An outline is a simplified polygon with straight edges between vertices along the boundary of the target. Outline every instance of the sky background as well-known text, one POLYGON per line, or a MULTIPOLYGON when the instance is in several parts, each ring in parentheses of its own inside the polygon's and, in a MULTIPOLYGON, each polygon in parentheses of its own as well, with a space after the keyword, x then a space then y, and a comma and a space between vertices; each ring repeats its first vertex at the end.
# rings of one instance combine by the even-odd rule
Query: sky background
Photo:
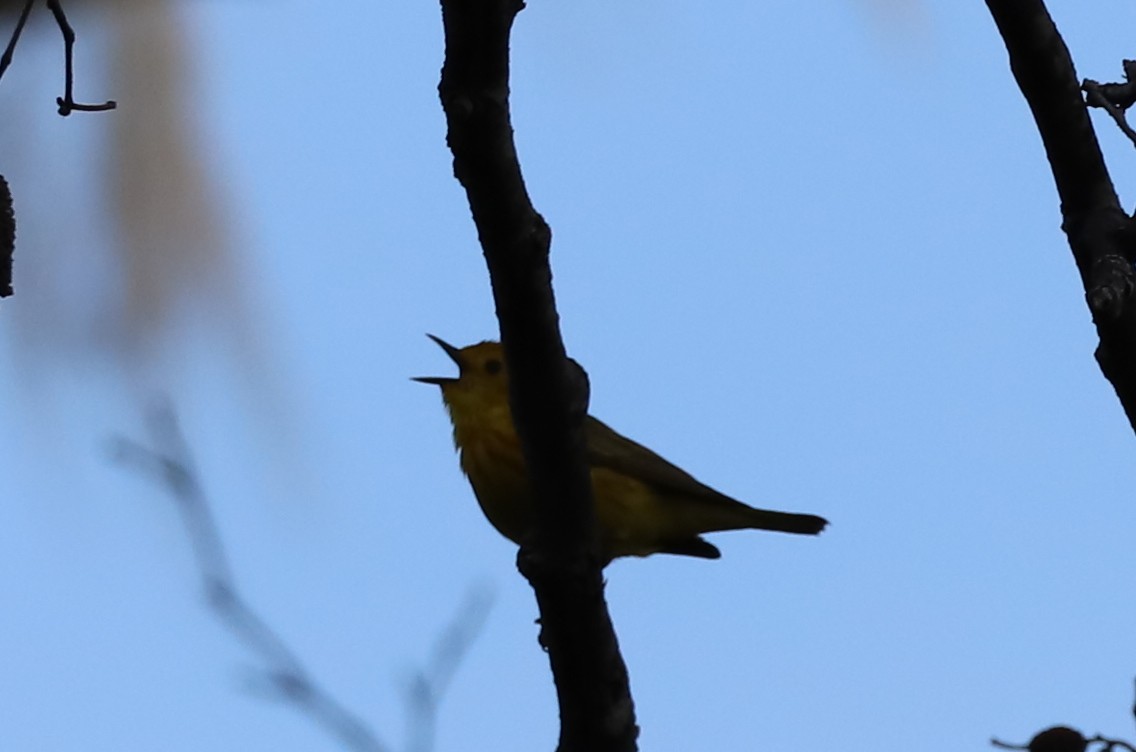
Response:
MULTIPOLYGON (((725 4, 532 1, 514 25, 512 103, 518 148, 532 200, 554 229, 552 264, 565 344, 591 375, 592 413, 721 490, 757 506, 822 514, 833 524, 818 540, 743 531, 712 536, 724 558, 619 560, 607 570, 608 599, 632 681, 644 750, 856 749, 986 750, 991 735, 1018 742, 1055 723, 1133 739, 1136 440, 1092 356, 1096 338, 1060 224, 1057 198, 1038 137, 984 3, 846 0, 725 4)), ((303 716, 251 690, 256 664, 205 610, 189 542, 163 489, 107 461, 111 436, 146 439, 143 410, 160 393, 175 405, 243 591, 334 695, 370 723, 391 750, 407 750, 406 683, 471 593, 493 593, 492 609, 454 679, 436 721, 437 750, 552 750, 559 724, 547 660, 537 645, 533 593, 514 568, 515 549, 483 520, 458 466, 439 394, 407 377, 454 373, 426 331, 463 346, 498 334, 487 277, 463 192, 453 178, 436 88, 444 47, 436 2, 198 2, 175 8, 187 49, 178 99, 222 216, 234 292, 188 307, 145 358, 125 356, 90 327, 115 300, 106 144, 115 118, 157 116, 147 99, 125 100, 105 68, 115 40, 101 12, 73 14, 80 36, 78 97, 121 100, 118 113, 55 116, 62 67, 58 41, 42 8, 0 89, 0 169, 14 186, 19 220, 16 296, 0 302, 0 678, 0 747, 13 750, 335 750, 337 742, 303 716)), ((1114 81, 1131 55, 1132 3, 1050 2, 1083 77, 1114 81)), ((1093 115, 1124 203, 1132 206, 1133 149, 1100 112, 1093 115)))

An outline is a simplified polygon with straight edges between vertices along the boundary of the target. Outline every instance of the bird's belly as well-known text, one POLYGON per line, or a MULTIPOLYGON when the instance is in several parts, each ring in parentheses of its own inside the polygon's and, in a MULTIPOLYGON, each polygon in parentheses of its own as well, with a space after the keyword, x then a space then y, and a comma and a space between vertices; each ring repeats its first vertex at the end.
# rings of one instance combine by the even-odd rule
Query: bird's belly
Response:
POLYGON ((651 489, 643 482, 629 476, 604 468, 593 468, 591 473, 597 525, 604 554, 610 558, 625 556, 645 556, 659 551, 668 535, 666 517, 651 489))
POLYGON ((495 442, 478 442, 463 447, 461 458, 462 467, 468 477, 482 512, 498 532, 519 545, 533 524, 534 512, 530 489, 518 447, 500 445, 495 442))

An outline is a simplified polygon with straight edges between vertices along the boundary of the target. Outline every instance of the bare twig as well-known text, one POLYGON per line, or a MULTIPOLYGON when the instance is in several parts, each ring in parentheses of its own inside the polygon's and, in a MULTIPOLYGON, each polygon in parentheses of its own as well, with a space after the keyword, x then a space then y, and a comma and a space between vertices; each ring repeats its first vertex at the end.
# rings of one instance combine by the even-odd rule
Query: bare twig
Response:
POLYGON ((318 684, 294 652, 267 622, 249 606, 237 588, 217 526, 199 482, 189 451, 172 410, 167 404, 151 409, 146 419, 154 448, 121 437, 115 440, 112 449, 115 460, 159 483, 176 501, 200 571, 208 604, 222 625, 260 661, 262 685, 273 699, 289 702, 341 741, 347 748, 361 752, 383 752, 386 748, 364 722, 345 707, 318 684))
POLYGON ((101 104, 83 104, 75 102, 73 98, 73 52, 76 36, 66 17, 59 0, 47 0, 47 6, 51 11, 63 36, 65 45, 65 92, 63 97, 57 98, 58 111, 61 116, 67 116, 74 111, 102 111, 114 109, 118 106, 113 99, 101 104))
POLYGON ((1118 749, 1128 752, 1136 752, 1136 747, 1129 743, 1122 740, 1113 739, 1097 735, 1087 740, 1089 744, 1099 744, 1103 745, 1100 752, 1113 752, 1118 749))
POLYGON ((14 51, 21 35, 35 0, 26 0, 12 35, 2 55, 0 55, 0 78, 2 78, 7 69, 11 64, 14 51))
POLYGON ((1056 726, 1044 730, 1035 735, 1027 745, 1019 745, 1011 744, 995 739, 990 740, 992 745, 1003 749, 1020 750, 1029 750, 1029 752, 1086 752, 1089 741, 1077 730, 1064 726, 1056 726))
POLYGON ((1114 120, 1122 132, 1136 145, 1136 132, 1129 125, 1126 119, 1126 110, 1136 102, 1136 61, 1126 59, 1123 63, 1125 83, 1110 83, 1102 84, 1092 79, 1085 79, 1082 84, 1082 88, 1086 93, 1086 101, 1089 106, 1104 109, 1114 120))
MULTIPOLYGON (((73 50, 76 39, 75 33, 68 21, 60 0, 46 0, 46 5, 52 13, 57 25, 62 33, 65 45, 65 92, 63 97, 57 97, 58 113, 63 116, 68 116, 74 111, 103 111, 115 109, 118 105, 113 99, 101 104, 86 104, 75 102, 73 96, 74 75, 73 68, 73 50)), ((35 0, 26 0, 12 35, 0 59, 0 79, 11 64, 14 52, 35 0)))
POLYGON ((1028 744, 1014 744, 1005 742, 995 738, 991 739, 992 746, 1009 750, 1029 750, 1029 752, 1084 752, 1094 745, 1100 745, 1099 749, 1094 749, 1093 752, 1115 752, 1119 750, 1126 752, 1136 752, 1136 747, 1125 741, 1097 735, 1087 739, 1078 731, 1069 727, 1057 726, 1045 730, 1035 735, 1028 744))

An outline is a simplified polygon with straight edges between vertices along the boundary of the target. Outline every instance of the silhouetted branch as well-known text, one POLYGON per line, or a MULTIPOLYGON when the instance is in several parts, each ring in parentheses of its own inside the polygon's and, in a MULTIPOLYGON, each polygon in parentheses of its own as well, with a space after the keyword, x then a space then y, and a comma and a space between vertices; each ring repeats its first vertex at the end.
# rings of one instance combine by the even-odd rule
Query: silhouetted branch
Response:
MULTIPOLYGON (((1136 747, 1128 742, 1099 735, 1087 738, 1078 730, 1065 726, 1054 726, 1038 733, 1026 744, 1011 744, 992 737, 991 744, 995 747, 1012 750, 1027 750, 1031 752, 1085 752, 1094 745, 1100 745, 1099 749, 1094 749, 1090 752, 1115 752, 1119 749, 1123 752, 1136 752, 1136 747)), ((1131 710, 1136 717, 1136 705, 1131 710)))
MULTIPOLYGON (((65 64, 65 92, 63 97, 57 97, 58 112, 62 116, 67 116, 74 111, 102 111, 114 109, 118 106, 113 99, 101 104, 84 104, 75 102, 73 96, 74 77, 73 66, 73 50, 76 39, 75 33, 68 21, 60 0, 46 0, 46 5, 52 13, 64 40, 65 64)), ((14 31, 0 59, 0 79, 11 63, 14 52, 35 0, 26 0, 21 12, 14 31)))
POLYGON ((290 647, 247 603, 237 588, 217 526, 199 482, 191 457, 172 410, 166 405, 151 410, 147 417, 152 448, 125 438, 115 439, 112 456, 120 463, 132 468, 160 484, 176 502, 195 555, 209 606, 223 626, 263 663, 261 687, 274 699, 289 702, 337 738, 348 748, 362 752, 382 752, 386 749, 366 724, 320 687, 290 647))
POLYGON ((103 111, 113 109, 117 107, 116 101, 110 100, 102 104, 84 104, 76 103, 73 98, 73 50, 75 42, 75 34, 66 17, 59 0, 47 0, 47 6, 51 11, 63 36, 65 45, 65 93, 63 97, 57 98, 58 111, 61 116, 68 116, 73 111, 103 111))
POLYGON ((12 61, 14 51, 24 28, 35 0, 26 0, 25 4, 18 19, 17 24, 9 41, 2 55, 0 55, 0 79, 1 79, 12 61))
POLYGON ((1013 744, 1002 741, 995 738, 991 739, 992 746, 1009 750, 1027 750, 1031 752, 1086 752, 1088 742, 1079 731, 1068 727, 1060 726, 1044 730, 1033 737, 1028 744, 1013 744))
POLYGON ((12 195, 8 184, 4 177, 0 174, 0 297, 6 297, 13 294, 13 270, 16 230, 16 221, 12 195))
POLYGON ((1043 141, 1061 201, 1062 224, 1082 279, 1086 299, 1099 335, 1096 357, 1104 376, 1112 383, 1132 427, 1136 431, 1136 305, 1132 305, 1136 282, 1133 261, 1136 256, 1136 227, 1121 207, 1098 144, 1071 57, 1042 0, 987 0, 987 4, 1007 47, 1012 72, 1032 112, 1043 141))
POLYGON ((1087 739, 1078 730, 1058 725, 1040 732, 1027 744, 1014 744, 1005 742, 995 738, 991 739, 992 746, 1009 750, 1028 750, 1028 752, 1085 752, 1095 745, 1099 745, 1099 748, 1094 748, 1091 752, 1115 752, 1119 750, 1126 752, 1136 752, 1136 748, 1127 742, 1098 735, 1087 739))
POLYGON ((582 427, 588 400, 587 377, 581 369, 567 359, 559 330, 549 268, 550 228, 534 208, 525 187, 513 140, 509 109, 509 39, 514 18, 524 5, 520 0, 442 0, 445 54, 439 92, 448 125, 447 142, 454 156, 454 173, 466 192, 488 267, 509 373, 512 411, 538 509, 533 540, 523 540, 517 564, 534 589, 541 616, 541 644, 547 648, 558 695, 561 721, 559 752, 622 752, 635 749, 638 731, 626 671, 605 601, 582 427))
POLYGON ((1123 64, 1125 83, 1112 83, 1102 84, 1090 79, 1085 79, 1081 86, 1086 94, 1087 105, 1104 109, 1114 120, 1125 135, 1136 145, 1136 132, 1129 125, 1126 119, 1126 110, 1136 102, 1136 61, 1124 60, 1123 64))

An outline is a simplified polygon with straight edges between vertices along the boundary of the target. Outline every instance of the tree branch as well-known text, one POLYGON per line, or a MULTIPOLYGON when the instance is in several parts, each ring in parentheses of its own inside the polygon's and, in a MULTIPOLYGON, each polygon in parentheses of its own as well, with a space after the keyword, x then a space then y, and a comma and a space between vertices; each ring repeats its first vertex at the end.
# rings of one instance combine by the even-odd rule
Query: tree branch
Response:
MULTIPOLYGON (((115 109, 118 105, 113 99, 101 104, 84 104, 75 102, 73 98, 74 73, 73 68, 73 50, 76 39, 75 33, 68 21, 60 0, 47 0, 46 5, 52 13, 64 40, 65 64, 65 91, 63 97, 57 97, 58 112, 62 116, 68 116, 74 111, 103 111, 115 109)), ((14 52, 33 6, 35 0, 26 0, 20 14, 15 28, 0 58, 0 79, 12 62, 14 52)))
POLYGON ((16 233, 16 220, 12 196, 9 185, 4 177, 0 174, 0 297, 5 297, 13 294, 13 267, 16 233))
POLYGON ((1042 0, 987 0, 987 4, 1006 45, 1014 77, 1031 109, 1046 150, 1061 201, 1063 227, 1084 285, 1086 299, 1099 335, 1096 357, 1105 377, 1112 383, 1132 427, 1136 431, 1136 307, 1132 304, 1136 281, 1132 262, 1136 255, 1136 229, 1131 218, 1121 208, 1091 123, 1071 57, 1042 0))
POLYGON ((12 61, 14 52, 33 6, 35 0, 26 0, 24 5, 18 18, 17 23, 4 51, 0 56, 0 77, 1 79, 12 61))
POLYGON ((1126 59, 1123 63, 1125 83, 1109 83, 1103 84, 1087 78, 1082 84, 1082 89, 1086 94, 1086 103, 1091 107, 1097 107, 1102 109, 1113 118, 1119 129, 1136 145, 1136 131, 1131 128, 1126 119, 1126 110, 1136 102, 1136 61, 1126 59))
POLYGON ((1019 744, 1009 743, 995 738, 991 739, 991 745, 1000 749, 1013 750, 1023 750, 1029 752, 1085 752, 1093 747, 1092 752, 1136 752, 1136 748, 1126 741, 1098 735, 1087 739, 1077 730, 1063 726, 1056 726, 1042 731, 1035 735, 1028 744, 1019 744), (1099 749, 1093 746, 1099 744, 1099 749))
POLYGON ((101 104, 83 104, 75 102, 73 96, 74 75, 73 68, 73 51, 76 38, 75 33, 68 21, 65 13, 59 0, 47 0, 47 5, 52 14, 64 38, 65 64, 65 89, 64 96, 56 99, 59 115, 66 117, 74 111, 86 111, 90 112, 111 110, 117 108, 117 103, 111 99, 101 104))
POLYGON ((559 700, 561 723, 559 752, 634 750, 638 731, 626 672, 605 602, 582 427, 587 408, 587 377, 567 356, 560 336, 549 267, 550 229, 529 200, 516 154, 509 114, 509 38, 514 17, 523 7, 521 0, 441 0, 446 47, 439 92, 448 125, 447 142, 454 156, 454 174, 465 188, 489 270, 510 378, 511 404, 531 484, 538 503, 538 524, 533 539, 523 542, 517 564, 534 589, 541 615, 541 643, 548 651, 559 700))

